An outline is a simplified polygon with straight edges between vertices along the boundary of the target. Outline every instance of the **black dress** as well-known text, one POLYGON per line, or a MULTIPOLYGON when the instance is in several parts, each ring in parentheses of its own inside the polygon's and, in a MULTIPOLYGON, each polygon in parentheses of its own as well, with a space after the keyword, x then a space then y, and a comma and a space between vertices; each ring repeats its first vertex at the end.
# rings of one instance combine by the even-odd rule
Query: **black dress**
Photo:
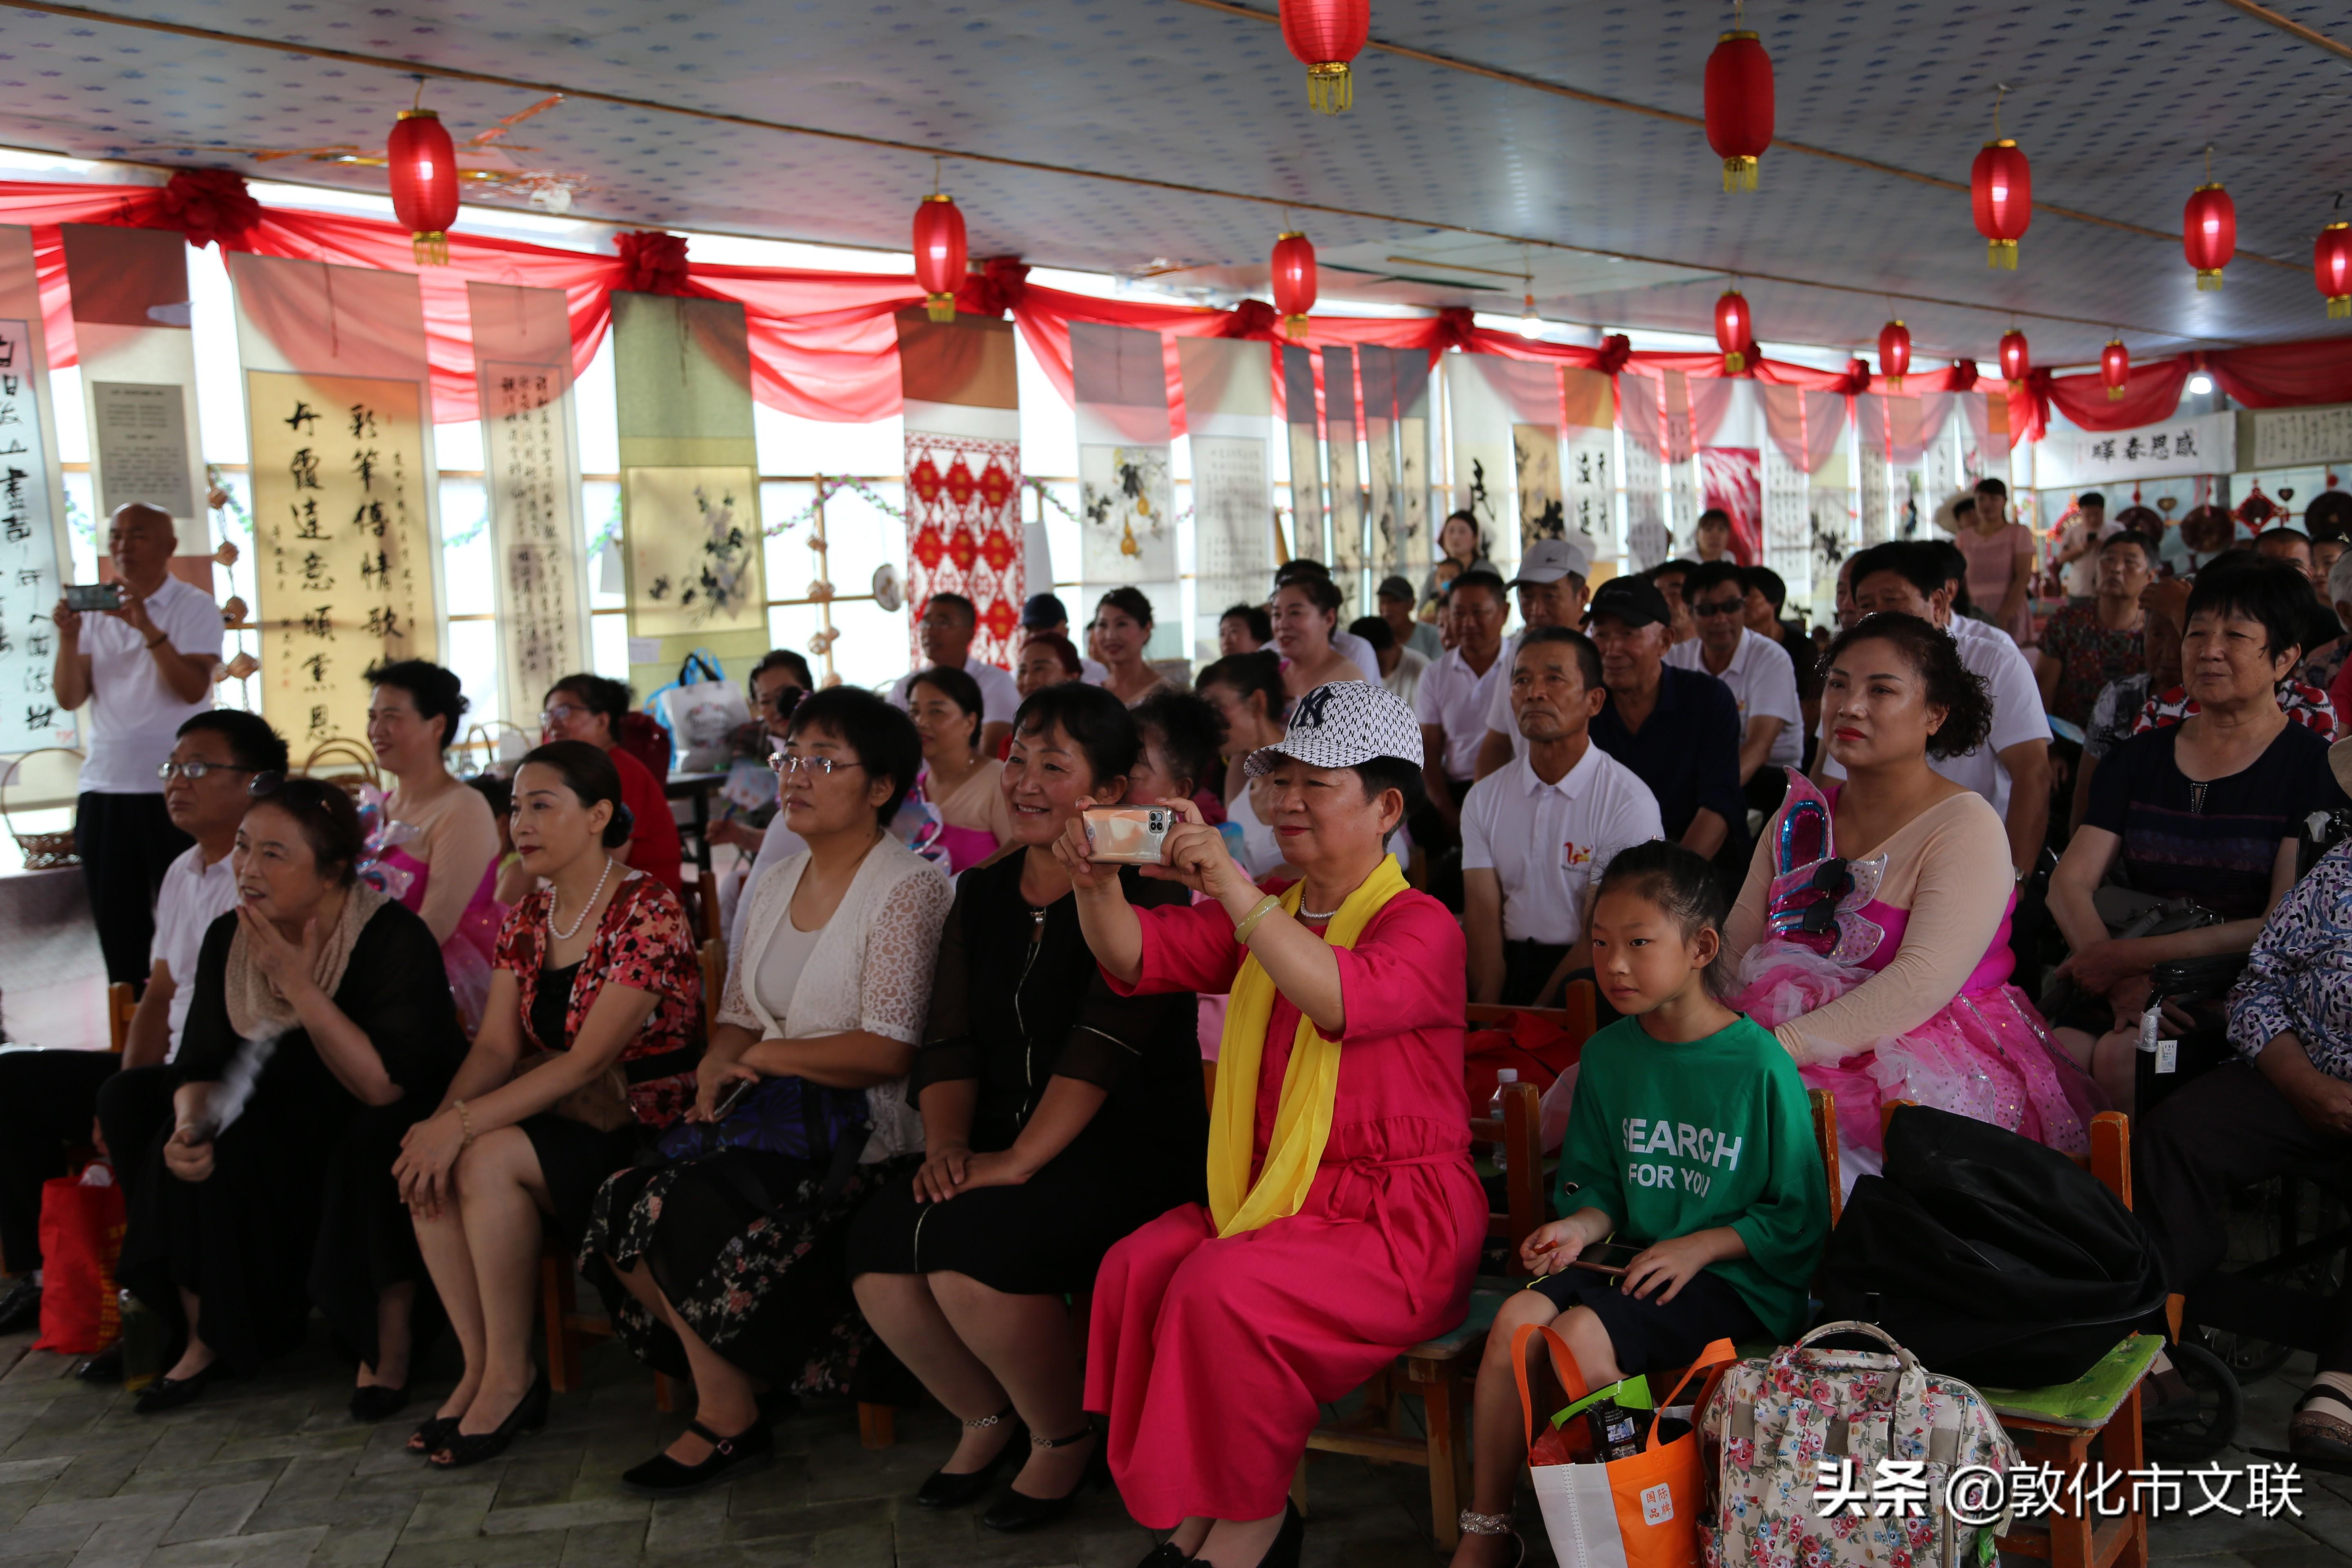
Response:
MULTIPOLYGON (((280 1037, 241 1117, 217 1137, 211 1176, 195 1184, 172 1176, 162 1158, 173 1124, 167 1121, 146 1153, 144 1179, 126 1188, 131 1203, 117 1277, 151 1308, 178 1325, 181 1287, 200 1298, 202 1336, 232 1371, 244 1372, 301 1342, 314 1302, 341 1347, 371 1363, 375 1360, 377 1297, 389 1285, 415 1280, 425 1298, 431 1287, 391 1173, 406 1130, 436 1109, 467 1048, 438 947, 423 920, 396 902, 385 902, 361 930, 332 1001, 369 1038, 404 1097, 387 1106, 364 1106, 338 1081, 300 1028, 280 1037)), ((223 979, 237 919, 232 910, 206 931, 176 1066, 185 1082, 217 1081, 241 1042, 228 1020, 223 979)))
MULTIPOLYGON (((1061 1295, 1090 1288, 1104 1253, 1137 1227, 1181 1203, 1204 1201, 1207 1129, 1193 993, 1121 997, 1111 992, 1084 940, 1072 895, 1038 910, 1023 900, 1019 886, 1024 857, 1014 855, 963 872, 942 938, 927 1029, 908 1088, 912 1098, 932 1084, 976 1079, 978 1086, 970 1143, 975 1153, 1010 1149, 1055 1075, 1107 1089, 1099 1111, 1061 1153, 1022 1185, 978 1189, 939 1205, 915 1202, 911 1172, 882 1189, 851 1225, 850 1274, 960 1272, 1005 1294, 1061 1295)), ((1189 891, 1174 882, 1143 879, 1131 867, 1120 874, 1129 902, 1143 908, 1188 901, 1189 891)))

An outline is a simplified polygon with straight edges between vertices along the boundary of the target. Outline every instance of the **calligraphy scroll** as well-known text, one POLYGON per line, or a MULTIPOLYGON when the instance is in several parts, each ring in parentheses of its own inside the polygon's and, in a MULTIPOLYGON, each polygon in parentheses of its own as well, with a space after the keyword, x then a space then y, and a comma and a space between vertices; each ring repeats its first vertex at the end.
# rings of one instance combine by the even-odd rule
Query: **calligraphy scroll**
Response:
POLYGON ((1665 443, 1662 379, 1628 371, 1620 376, 1621 409, 1624 437, 1624 478, 1627 518, 1627 550, 1631 570, 1646 571, 1672 556, 1672 541, 1662 511, 1663 464, 1665 443))
POLYGON ((1444 359, 1452 437, 1453 510, 1470 511, 1479 529, 1481 553, 1499 567, 1513 568, 1517 561, 1520 529, 1512 502, 1512 486, 1516 465, 1512 405, 1494 382, 1491 368, 1509 362, 1476 353, 1450 353, 1444 359))
POLYGON ((1438 479, 1432 438, 1440 425, 1432 405, 1435 383, 1430 374, 1429 355, 1420 351, 1399 351, 1392 356, 1397 415, 1397 568, 1417 584, 1428 575, 1433 558, 1433 488, 1438 479))
POLYGON ((1161 338, 1155 331, 1076 321, 1070 327, 1074 395, 1079 458, 1082 590, 1089 611, 1103 593, 1121 584, 1138 586, 1154 605, 1155 625, 1148 656, 1154 658, 1184 658, 1171 451, 1171 424, 1161 338))
POLYGON ((1399 556, 1397 545, 1397 456, 1393 351, 1374 344, 1358 348, 1365 462, 1365 566, 1375 579, 1395 571, 1399 556))
POLYGON ((431 438, 429 385, 420 296, 415 276, 236 253, 230 257, 251 448, 257 602, 264 711, 293 744, 298 761, 324 740, 363 736, 369 692, 363 671, 378 660, 439 658, 437 476, 431 438))
POLYGON ((78 744, 75 712, 58 708, 50 683, 57 651, 51 613, 60 595, 61 564, 70 560, 63 532, 64 500, 47 370, 47 354, 29 228, 0 226, 0 754, 16 755, 42 747, 78 744))
POLYGON ((1202 664, 1218 658, 1217 626, 1224 608, 1236 604, 1261 605, 1267 596, 1273 569, 1272 506, 1267 448, 1272 414, 1271 371, 1265 345, 1239 340, 1187 338, 1177 340, 1191 458, 1195 542, 1193 658, 1202 664))
POLYGON ((467 286, 484 445, 499 649, 498 709, 509 721, 525 724, 549 687, 569 673, 589 668, 586 574, 566 302, 562 292, 474 281, 467 286))
POLYGON ((1326 542, 1320 430, 1318 410, 1317 375, 1313 350, 1295 344, 1281 345, 1285 415, 1287 430, 1292 525, 1288 541, 1290 555, 1328 562, 1330 553, 1326 542))
POLYGON ((131 502, 153 506, 173 515, 183 554, 207 555, 212 550, 198 419, 185 240, 177 231, 93 225, 60 225, 89 427, 92 492, 100 517, 131 502))
POLYGON ((960 315, 951 322, 935 323, 919 309, 898 315, 905 428, 909 658, 919 658, 912 625, 934 593, 954 592, 972 601, 978 617, 972 656, 1009 669, 1016 660, 1024 579, 1020 504, 1021 453, 1013 326, 1008 321, 960 315))
POLYGON ((688 654, 700 647, 717 656, 730 675, 741 679, 770 645, 748 340, 740 303, 621 291, 614 295, 614 353, 623 502, 623 556, 632 648, 631 682, 643 693, 671 680, 688 654))
POLYGON ((1865 548, 1887 542, 1892 536, 1890 508, 1892 468, 1889 454, 1889 396, 1877 394, 1862 394, 1854 398, 1860 500, 1861 542, 1865 548))
POLYGON ((2264 470, 2286 468, 2331 465, 2352 457, 2352 404, 2270 410, 2236 410, 2235 455, 2239 470, 2264 470))
POLYGON ((1368 596, 1364 585, 1365 536, 1361 471, 1357 443, 1358 423, 1354 351, 1335 345, 1322 350, 1328 482, 1327 492, 1331 543, 1330 564, 1332 579, 1343 593, 1342 623, 1365 610, 1368 596))
POLYGON ((1584 535, 1596 561, 1615 556, 1613 506, 1615 488, 1615 392, 1612 378, 1599 371, 1561 368, 1562 499, 1565 504, 1567 531, 1584 535))

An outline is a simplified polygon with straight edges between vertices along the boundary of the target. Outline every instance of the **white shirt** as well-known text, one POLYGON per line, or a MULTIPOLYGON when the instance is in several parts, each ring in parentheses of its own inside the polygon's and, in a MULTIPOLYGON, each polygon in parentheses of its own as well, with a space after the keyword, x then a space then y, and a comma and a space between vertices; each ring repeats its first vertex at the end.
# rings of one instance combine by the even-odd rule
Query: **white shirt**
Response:
MULTIPOLYGON (((1007 671, 969 656, 961 668, 978 684, 982 700, 982 723, 1011 723, 1022 702, 1014 678, 1007 671)), ((893 687, 887 700, 902 711, 910 708, 909 692, 913 681, 920 670, 910 671, 893 687)))
POLYGON ((1410 706, 1413 703, 1420 682, 1431 661, 1424 656, 1410 647, 1402 648, 1396 668, 1381 678, 1381 683, 1386 689, 1410 706))
POLYGON ((1329 639, 1332 647, 1358 665, 1368 683, 1380 684, 1382 680, 1376 652, 1367 640, 1343 629, 1334 629, 1329 639))
POLYGON ((201 847, 192 846, 171 863, 163 878, 156 905, 151 962, 164 963, 174 985, 167 1014, 168 1042, 166 1061, 175 1057, 195 987, 199 956, 205 932, 217 919, 232 910, 238 901, 232 856, 226 855, 208 867, 204 864, 201 847))
POLYGON ((1783 721, 1766 760, 1771 766, 1799 765, 1802 753, 1801 716, 1792 661, 1780 645, 1743 626, 1730 662, 1719 676, 1704 663, 1702 639, 1696 637, 1671 646, 1664 659, 1667 665, 1712 675, 1727 685, 1738 704, 1743 742, 1750 719, 1775 718, 1783 721))
POLYGON ((1106 686, 1109 679, 1109 673, 1107 667, 1098 661, 1082 656, 1080 679, 1083 683, 1097 686, 1106 686))
POLYGON ((803 931, 793 923, 788 911, 776 924, 772 936, 761 952, 751 981, 763 1011, 781 1021, 790 1017, 792 1002, 808 962, 824 931, 823 926, 813 931, 803 931))
MULTIPOLYGON (((2021 653, 2005 633, 1956 616, 1951 627, 1963 666, 1987 681, 1993 710, 1990 731, 1983 746, 1954 757, 1929 757, 1929 765, 1938 773, 1980 795, 2005 819, 2011 793, 2011 776, 1997 753, 2023 742, 2050 740, 2051 731, 2035 679, 2021 653)), ((1821 763, 1825 777, 1843 778, 1843 767, 1825 753, 1821 763)), ((1832 717, 1825 699, 1822 719, 1823 745, 1832 717)))
MULTIPOLYGON (((170 756, 180 723, 214 705, 210 685, 195 703, 183 702, 173 694, 139 630, 117 616, 94 612, 82 616, 79 645, 90 661, 92 689, 87 755, 79 777, 82 793, 158 795, 163 789, 158 769, 170 756)), ((175 651, 218 660, 224 645, 224 627, 218 605, 205 594, 177 577, 167 575, 162 587, 145 600, 149 618, 175 651)))
MULTIPOLYGON (((787 826, 785 812, 781 806, 771 821, 761 847, 751 867, 744 885, 747 892, 759 885, 769 868, 807 849, 806 841, 787 826)), ((728 934, 730 946, 739 937, 751 900, 747 897, 740 897, 737 904, 734 924, 728 934)))
POLYGON ((1466 780, 1475 777, 1476 758, 1486 731, 1489 693, 1496 684, 1507 688, 1508 645, 1482 676, 1472 670, 1459 648, 1449 650, 1423 672, 1413 700, 1414 711, 1422 725, 1442 727, 1444 732, 1444 772, 1449 779, 1466 780))
POLYGON ((1465 800, 1461 814, 1463 869, 1491 868, 1502 885, 1504 937, 1564 946, 1580 940, 1585 931, 1591 886, 1614 854, 1664 835, 1660 812, 1652 791, 1635 773, 1590 742, 1584 755, 1557 784, 1546 784, 1524 758, 1476 783, 1465 800))

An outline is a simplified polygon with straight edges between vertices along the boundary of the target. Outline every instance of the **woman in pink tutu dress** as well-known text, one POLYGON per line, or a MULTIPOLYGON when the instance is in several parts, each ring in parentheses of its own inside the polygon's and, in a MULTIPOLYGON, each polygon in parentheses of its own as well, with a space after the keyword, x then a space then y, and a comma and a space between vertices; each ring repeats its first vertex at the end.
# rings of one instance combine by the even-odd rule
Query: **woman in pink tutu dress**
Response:
POLYGON ((1759 846, 1724 936, 1742 984, 1731 1005, 1772 1030, 1796 1060, 1806 1084, 1835 1094, 1845 1180, 1881 1167, 1880 1106, 1904 1099, 1990 1121, 2068 1152, 2087 1152, 2087 1123, 2101 1103, 2089 1078, 2049 1042, 2042 1019, 2009 977, 2014 886, 2003 823, 1981 796, 1937 774, 1927 758, 1961 754, 1984 742, 1991 712, 1983 683, 1962 666, 1949 636, 1915 616, 1878 614, 1839 637, 1824 659, 1824 742, 1848 776, 1826 795, 1791 770, 1790 794, 1759 846))

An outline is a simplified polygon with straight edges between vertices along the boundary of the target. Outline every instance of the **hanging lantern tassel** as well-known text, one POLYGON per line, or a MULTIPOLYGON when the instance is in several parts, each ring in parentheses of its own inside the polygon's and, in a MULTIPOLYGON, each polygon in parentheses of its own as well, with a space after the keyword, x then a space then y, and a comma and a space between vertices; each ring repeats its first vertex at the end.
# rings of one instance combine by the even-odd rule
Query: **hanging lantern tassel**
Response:
POLYGON ((1724 374, 1738 375, 1747 369, 1749 349, 1754 341, 1753 325, 1744 296, 1735 289, 1727 290, 1719 299, 1715 309, 1715 328, 1717 339, 1724 355, 1724 374))
POLYGON ((1878 339, 1881 374, 1886 380, 1888 391, 1900 392, 1911 354, 1911 335, 1903 321, 1897 318, 1883 327, 1878 339))
POLYGON ((412 233, 414 257, 418 265, 446 265, 448 258, 447 232, 458 212, 458 175, 454 142, 433 110, 416 108, 401 112, 388 140, 386 157, 391 196, 397 219, 412 233))
POLYGON ((913 247, 918 284, 925 290, 928 319, 936 323, 952 322, 956 314, 956 291, 968 268, 968 254, 964 220, 950 196, 935 193, 920 202, 913 224, 913 247))
POLYGON ((1338 114, 1352 108, 1352 75, 1349 62, 1363 49, 1369 35, 1369 0, 1280 0, 1280 24, 1286 47, 1307 68, 1309 107, 1318 113, 1338 114))
POLYGON ((2223 285, 2223 270, 2235 252, 2236 228, 2233 201, 2218 183, 2198 186, 2188 201, 2184 214, 2183 247, 2187 258, 2196 272, 2196 288, 2201 291, 2220 290, 2223 285))
POLYGON ((2126 345, 2118 339, 2111 340, 2101 353, 2101 371, 2108 401, 2120 401, 2125 395, 2129 372, 2129 355, 2126 345))
POLYGON ((1705 125, 1708 144, 1723 161, 1723 188, 1727 193, 1757 190, 1760 155, 1771 144, 1775 121, 1774 82, 1769 56, 1755 32, 1743 30, 1722 33, 1705 67, 1704 89, 1705 125))
POLYGON ((2003 138, 1985 144, 1973 163, 1971 176, 1972 214, 1975 225, 1988 241, 1988 266, 2012 270, 2017 268, 2018 242, 2029 227, 2032 216, 2031 171, 2027 159, 2013 140, 2003 138))
POLYGON ((2328 319, 2352 318, 2352 224, 2342 221, 2332 223, 2319 234, 2315 247, 2314 270, 2317 288, 2326 299, 2328 319))
POLYGON ((1286 230, 1278 237, 1271 257, 1271 281, 1276 309, 1285 319, 1286 332, 1294 341, 1307 337, 1309 328, 1309 315, 1317 300, 1318 285, 1314 248, 1303 233, 1286 230))

